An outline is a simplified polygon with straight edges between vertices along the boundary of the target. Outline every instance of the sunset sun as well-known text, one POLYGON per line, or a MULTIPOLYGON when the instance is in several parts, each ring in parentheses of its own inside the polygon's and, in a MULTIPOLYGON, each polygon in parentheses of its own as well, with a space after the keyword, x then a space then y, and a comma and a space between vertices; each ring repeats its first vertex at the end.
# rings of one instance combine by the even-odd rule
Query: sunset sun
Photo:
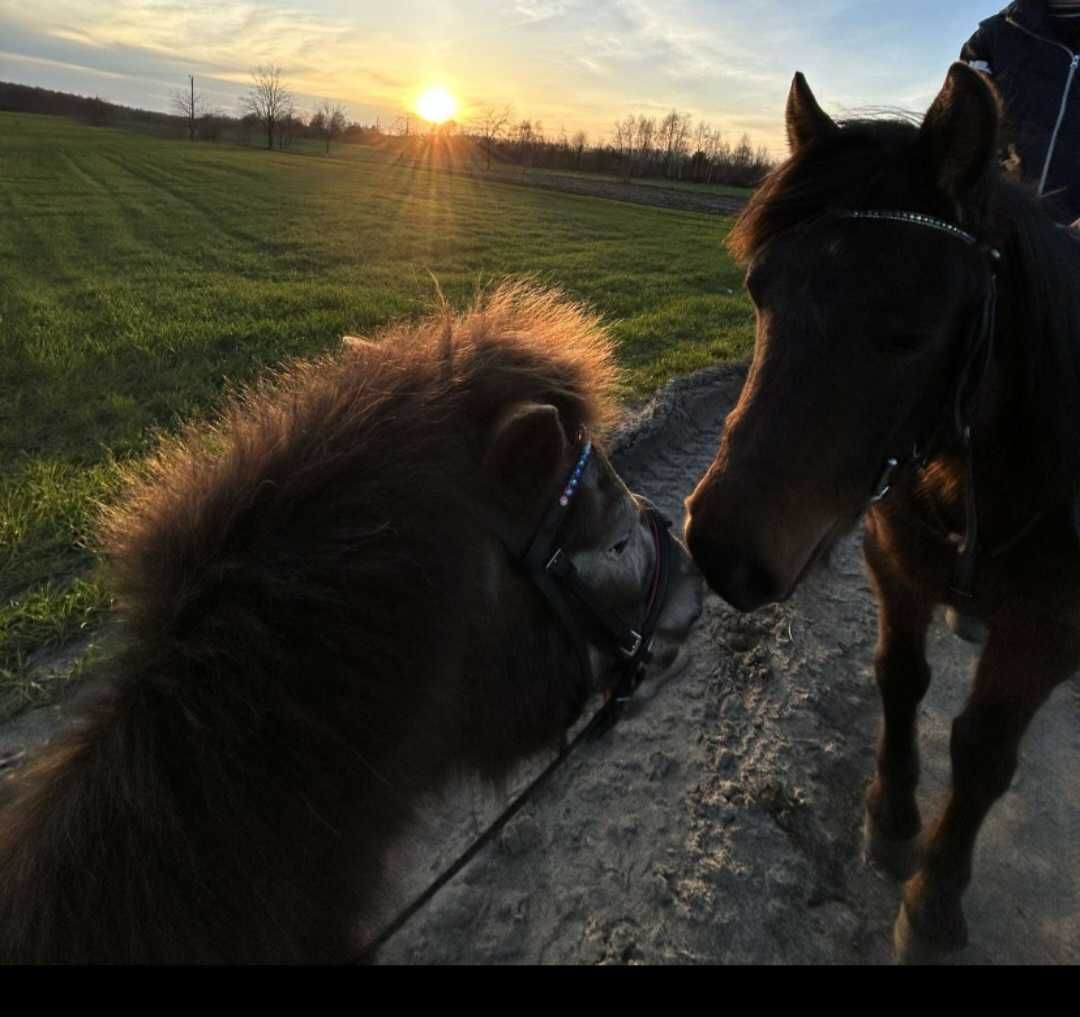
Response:
POLYGON ((429 88, 421 94, 417 101, 417 112, 425 119, 437 124, 449 119, 454 115, 457 105, 455 98, 442 87, 429 88))

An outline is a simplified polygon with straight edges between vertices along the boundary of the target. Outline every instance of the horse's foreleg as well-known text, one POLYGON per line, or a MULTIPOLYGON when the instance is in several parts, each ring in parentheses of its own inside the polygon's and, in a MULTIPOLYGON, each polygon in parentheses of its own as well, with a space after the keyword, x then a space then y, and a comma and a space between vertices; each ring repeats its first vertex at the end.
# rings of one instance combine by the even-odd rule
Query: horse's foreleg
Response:
POLYGON ((971 878, 972 857, 978 830, 994 802, 1008 789, 1016 768, 1020 740, 1028 724, 1052 689, 1074 671, 1078 663, 1076 642, 1071 633, 1050 631, 1048 626, 993 627, 976 672, 973 690, 962 714, 954 721, 951 735, 952 789, 944 810, 927 838, 921 869, 907 882, 894 936, 899 961, 932 961, 967 944, 967 931, 960 899, 971 878))
POLYGON ((879 627, 875 661, 875 673, 883 710, 884 726, 878 749, 876 774, 866 794, 865 830, 867 854, 897 878, 906 878, 915 867, 920 818, 915 796, 919 775, 916 720, 918 707, 930 684, 930 669, 926 660, 925 639, 933 608, 928 599, 904 581, 873 535, 869 533, 863 546, 879 606, 879 627))

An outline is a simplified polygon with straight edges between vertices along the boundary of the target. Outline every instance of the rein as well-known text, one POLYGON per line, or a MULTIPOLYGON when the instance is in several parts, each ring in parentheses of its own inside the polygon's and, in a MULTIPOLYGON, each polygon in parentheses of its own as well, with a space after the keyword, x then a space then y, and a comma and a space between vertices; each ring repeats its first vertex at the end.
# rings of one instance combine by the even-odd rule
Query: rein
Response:
POLYGON ((609 706, 612 699, 601 707, 571 741, 562 745, 557 756, 548 765, 457 859, 422 893, 353 958, 352 963, 361 964, 373 960, 379 949, 395 934, 479 853, 523 807, 531 796, 569 756, 581 742, 609 730, 613 723, 609 706))
MULTIPOLYGON (((971 421, 982 382, 991 359, 996 321, 997 286, 996 275, 1002 253, 954 224, 925 214, 901 210, 850 210, 840 213, 841 218, 900 222, 933 229, 960 240, 985 255, 988 280, 980 316, 961 368, 952 404, 952 424, 963 451, 965 482, 965 531, 958 552, 949 589, 961 603, 949 624, 957 634, 971 642, 981 639, 981 624, 975 619, 973 590, 978 544, 978 533, 973 456, 973 433, 971 421)), ((928 462, 937 435, 943 427, 940 423, 920 450, 918 442, 908 458, 889 457, 869 502, 878 503, 890 492, 893 474, 902 465, 914 460, 922 467, 928 462)), ((1013 545, 1032 528, 1038 516, 991 556, 1013 545)))
POLYGON ((649 584, 644 620, 638 630, 630 626, 613 610, 599 601, 595 592, 582 579, 557 539, 593 451, 591 441, 584 439, 576 462, 558 498, 546 511, 524 553, 510 555, 536 585, 571 638, 588 690, 597 687, 588 650, 590 641, 585 637, 567 600, 571 596, 587 613, 594 633, 614 651, 617 662, 613 670, 616 680, 610 696, 569 743, 564 736, 557 756, 450 866, 353 959, 357 964, 368 960, 486 846, 524 805, 532 795, 586 738, 601 736, 617 723, 623 708, 641 682, 651 653, 655 630, 667 598, 674 547, 669 531, 672 524, 656 507, 642 497, 634 495, 649 525, 655 547, 655 561, 649 584))

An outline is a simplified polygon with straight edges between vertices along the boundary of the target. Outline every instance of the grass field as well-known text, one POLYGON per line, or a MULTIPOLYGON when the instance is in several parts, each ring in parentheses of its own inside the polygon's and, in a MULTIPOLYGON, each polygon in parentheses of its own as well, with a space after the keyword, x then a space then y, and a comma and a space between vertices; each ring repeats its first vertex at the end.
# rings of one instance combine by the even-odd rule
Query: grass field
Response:
MULTIPOLYGON (((485 175, 494 180, 505 179, 517 182, 549 176, 564 177, 576 177, 592 181, 604 181, 614 183, 629 183, 661 189, 686 191, 745 199, 753 192, 750 188, 714 183, 701 183, 657 177, 624 176, 560 168, 551 169, 494 160, 489 167, 478 150, 471 159, 444 162, 447 167, 485 175)), ((333 146, 334 158, 363 162, 400 162, 404 158, 398 148, 391 146, 383 148, 367 145, 337 144, 333 146)), ((298 139, 294 144, 294 151, 306 154, 324 154, 325 144, 310 139, 298 139)))
POLYGON ((54 118, 0 113, 0 717, 50 694, 42 659, 99 623, 108 598, 87 542, 99 502, 116 496, 119 463, 147 452, 159 433, 215 409, 229 385, 244 381, 268 364, 335 346, 343 333, 368 333, 389 320, 431 308, 434 274, 452 304, 463 305, 479 287, 503 276, 531 274, 593 304, 610 322, 626 374, 626 399, 638 398, 674 375, 749 352, 753 319, 737 271, 721 248, 729 223, 714 216, 668 211, 387 165, 378 159, 273 153, 236 146, 193 145, 80 125, 54 118))

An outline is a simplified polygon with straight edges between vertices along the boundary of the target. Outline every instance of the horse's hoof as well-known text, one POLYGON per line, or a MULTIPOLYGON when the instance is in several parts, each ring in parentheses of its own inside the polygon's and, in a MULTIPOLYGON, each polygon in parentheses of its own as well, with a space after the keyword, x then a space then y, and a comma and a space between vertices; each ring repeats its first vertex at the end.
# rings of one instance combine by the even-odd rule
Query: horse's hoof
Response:
POLYGON ((938 964, 945 958, 945 950, 919 936, 911 923, 905 906, 901 905, 899 913, 894 925, 893 936, 896 963, 904 965, 929 965, 938 964))
POLYGON ((920 934, 911 922, 905 905, 902 903, 894 926, 893 935, 896 964, 909 965, 936 965, 946 962, 952 954, 963 948, 962 944, 955 946, 948 946, 933 941, 920 934))
POLYGON ((919 835, 903 840, 895 840, 884 835, 868 809, 864 814, 864 859, 878 866, 892 877, 900 881, 905 881, 918 869, 920 860, 920 839, 919 835))

